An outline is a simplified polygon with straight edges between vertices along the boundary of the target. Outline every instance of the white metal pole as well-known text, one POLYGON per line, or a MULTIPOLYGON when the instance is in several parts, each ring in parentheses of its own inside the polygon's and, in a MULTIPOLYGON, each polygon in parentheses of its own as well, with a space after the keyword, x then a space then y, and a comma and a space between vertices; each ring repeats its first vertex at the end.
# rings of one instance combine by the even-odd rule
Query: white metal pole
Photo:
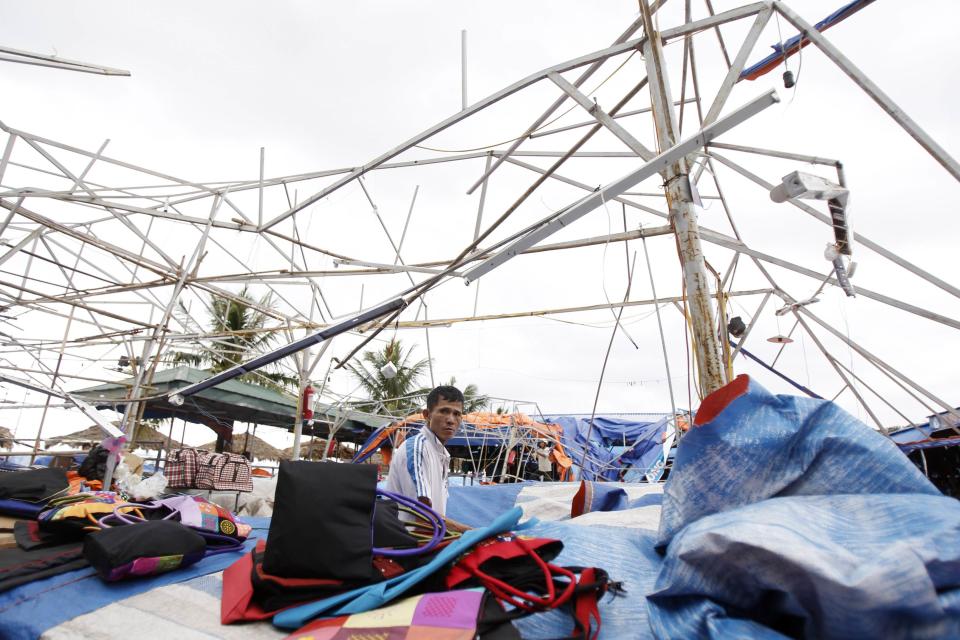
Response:
MULTIPOLYGON (((723 386, 726 381, 710 298, 709 280, 706 272, 691 184, 686 161, 680 158, 666 170, 666 193, 672 222, 678 243, 693 333, 694 350, 698 356, 701 392, 705 396, 723 386)), ((677 125, 660 35, 655 29, 647 0, 641 0, 640 5, 646 37, 643 48, 649 81, 651 104, 658 139, 662 148, 672 147, 677 141, 677 125)))
POLYGON ((467 90, 467 30, 461 30, 461 64, 462 86, 462 110, 466 110, 468 105, 467 90))

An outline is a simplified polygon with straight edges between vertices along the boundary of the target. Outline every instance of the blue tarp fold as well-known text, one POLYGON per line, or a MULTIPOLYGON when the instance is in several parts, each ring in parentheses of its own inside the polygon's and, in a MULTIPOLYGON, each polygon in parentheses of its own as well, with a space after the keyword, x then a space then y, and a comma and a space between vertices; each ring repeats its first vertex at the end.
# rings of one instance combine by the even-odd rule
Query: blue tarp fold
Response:
POLYGON ((559 425, 563 431, 563 445, 568 455, 578 466, 583 459, 582 478, 590 480, 602 479, 617 480, 621 468, 631 466, 645 471, 653 464, 660 452, 663 435, 667 428, 668 416, 656 421, 639 421, 631 419, 602 416, 594 416, 592 430, 589 417, 569 416, 547 416, 548 422, 559 425))

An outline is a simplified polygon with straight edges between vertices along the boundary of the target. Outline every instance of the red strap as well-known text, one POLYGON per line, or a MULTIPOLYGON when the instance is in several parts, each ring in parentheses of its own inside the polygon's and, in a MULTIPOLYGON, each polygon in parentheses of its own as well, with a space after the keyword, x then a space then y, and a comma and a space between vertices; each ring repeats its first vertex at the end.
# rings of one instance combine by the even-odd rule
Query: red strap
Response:
MULTIPOLYGON (((606 590, 602 588, 589 588, 578 593, 574 600, 574 616, 577 622, 574 633, 581 629, 586 640, 596 640, 599 634, 601 626, 601 619, 598 607, 598 597, 606 590), (592 635, 592 620, 596 620, 596 628, 592 635)), ((586 568, 581 572, 578 586, 585 584, 596 584, 597 576, 594 568, 586 568)))
POLYGON ((547 593, 543 598, 535 596, 488 574, 481 572, 479 568, 474 566, 467 567, 468 571, 478 578, 484 586, 494 594, 497 598, 523 610, 549 609, 558 607, 570 600, 573 595, 576 584, 576 577, 574 573, 564 568, 549 564, 523 538, 517 538, 516 543, 524 552, 534 560, 543 573, 547 593), (561 593, 557 595, 553 579, 556 575, 568 578, 568 583, 561 593))

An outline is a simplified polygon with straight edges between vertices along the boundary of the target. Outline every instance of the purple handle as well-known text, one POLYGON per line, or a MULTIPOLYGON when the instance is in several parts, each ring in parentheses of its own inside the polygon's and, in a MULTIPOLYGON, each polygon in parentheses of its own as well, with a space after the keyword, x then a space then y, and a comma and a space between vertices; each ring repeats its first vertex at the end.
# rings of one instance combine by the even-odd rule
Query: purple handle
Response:
POLYGON ((430 507, 406 496, 377 488, 377 495, 383 496, 411 509, 418 515, 425 519, 433 525, 433 534, 431 538, 425 545, 412 549, 404 549, 372 548, 373 553, 387 557, 396 557, 420 555, 431 551, 442 541, 446 534, 446 526, 443 517, 430 507))
MULTIPOLYGON (((107 521, 117 520, 120 524, 128 525, 146 521, 146 519, 136 516, 124 514, 119 510, 131 507, 147 510, 160 509, 166 505, 156 504, 125 503, 116 507, 113 512, 100 518, 98 522, 103 528, 109 528, 112 526, 107 521)), ((174 511, 163 518, 165 520, 173 518, 178 512, 174 511)))

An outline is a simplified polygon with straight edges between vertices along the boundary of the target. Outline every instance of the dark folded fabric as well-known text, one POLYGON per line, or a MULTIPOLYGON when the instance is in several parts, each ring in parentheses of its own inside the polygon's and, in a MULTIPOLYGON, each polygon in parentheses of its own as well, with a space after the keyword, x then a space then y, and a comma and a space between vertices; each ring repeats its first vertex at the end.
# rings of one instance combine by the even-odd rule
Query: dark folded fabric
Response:
POLYGON ((281 461, 272 518, 263 562, 265 570, 274 575, 283 577, 336 579, 347 581, 367 581, 374 577, 372 562, 372 524, 376 493, 377 471, 373 465, 356 465, 325 462, 281 461))
POLYGON ((83 545, 83 555, 104 581, 114 581, 163 573, 191 565, 203 558, 206 550, 206 544, 202 536, 182 524, 168 520, 141 523, 104 529, 90 534, 85 539, 83 545))
POLYGON ((264 541, 258 541, 258 547, 254 550, 251 578, 253 593, 253 599, 265 612, 274 612, 296 604, 300 604, 327 597, 355 588, 362 583, 333 579, 305 578, 288 578, 269 574, 264 567, 264 541))
POLYGON ((82 568, 88 565, 82 554, 82 543, 76 542, 62 545, 26 550, 17 548, 0 550, 0 592, 43 578, 82 568))
POLYGON ((375 504, 373 530, 373 545, 378 548, 405 547, 415 547, 418 543, 417 539, 408 532, 404 524, 399 517, 399 508, 396 502, 385 499, 378 499, 375 504))
POLYGON ((80 542, 83 537, 70 533, 54 532, 41 529, 37 521, 17 521, 14 526, 14 536, 19 547, 26 550, 67 544, 71 542, 80 542))
POLYGON ((13 499, 34 502, 43 501, 61 492, 69 486, 65 471, 55 468, 44 468, 0 474, 0 499, 13 499))

